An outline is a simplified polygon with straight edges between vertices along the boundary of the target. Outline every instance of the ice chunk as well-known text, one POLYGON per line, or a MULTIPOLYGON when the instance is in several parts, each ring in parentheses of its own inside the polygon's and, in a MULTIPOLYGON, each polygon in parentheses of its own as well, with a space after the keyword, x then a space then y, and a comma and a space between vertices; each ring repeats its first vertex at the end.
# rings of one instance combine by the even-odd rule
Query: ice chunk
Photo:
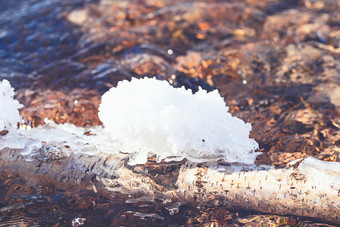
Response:
POLYGON ((22 122, 22 118, 19 113, 18 109, 22 108, 24 106, 18 102, 19 101, 13 99, 14 94, 14 90, 11 86, 8 80, 2 80, 0 83, 0 110, 1 108, 0 115, 0 131, 7 130, 9 130, 8 131, 17 129, 17 126, 18 122, 22 122))
POLYGON ((248 137, 252 125, 230 115, 223 99, 216 90, 208 93, 201 89, 195 94, 184 88, 174 88, 165 81, 161 81, 154 78, 146 78, 120 82, 116 88, 112 88, 102 96, 102 100, 99 110, 99 117, 114 141, 120 141, 117 145, 121 152, 132 153, 129 164, 141 164, 146 162, 149 153, 156 154, 158 162, 163 159, 170 160, 180 160, 186 158, 191 161, 214 161, 222 159, 228 162, 239 162, 249 164, 253 163, 258 154, 253 151, 258 148, 257 141, 248 137))
POLYGON ((311 180, 308 181, 308 185, 309 183, 311 188, 312 187, 318 185, 322 187, 324 186, 322 185, 331 185, 336 188, 340 191, 340 163, 338 162, 331 162, 323 161, 313 157, 308 157, 302 162, 300 164, 298 168, 301 172, 302 173, 309 177, 311 180))

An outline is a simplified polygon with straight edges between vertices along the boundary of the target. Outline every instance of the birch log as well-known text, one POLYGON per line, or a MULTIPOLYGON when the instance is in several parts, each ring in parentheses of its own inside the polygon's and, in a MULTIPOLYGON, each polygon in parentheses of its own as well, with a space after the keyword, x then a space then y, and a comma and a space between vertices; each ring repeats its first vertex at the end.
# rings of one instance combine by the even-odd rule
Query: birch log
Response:
POLYGON ((124 154, 99 154, 93 155, 74 153, 66 155, 55 145, 44 145, 31 160, 21 154, 21 150, 6 148, 0 151, 0 165, 1 171, 15 171, 29 184, 53 184, 57 188, 67 189, 73 187, 83 187, 96 192, 109 194, 117 192, 125 194, 133 194, 141 196, 152 196, 161 195, 170 198, 176 198, 183 201, 193 201, 207 203, 222 203, 225 207, 240 210, 248 210, 285 215, 293 215, 316 218, 325 222, 340 224, 340 163, 331 163, 309 158, 305 160, 296 168, 292 167, 281 169, 255 166, 204 164, 196 164, 188 162, 178 163, 181 165, 176 184, 169 187, 158 184, 150 175, 138 173, 126 164, 128 155, 124 154))

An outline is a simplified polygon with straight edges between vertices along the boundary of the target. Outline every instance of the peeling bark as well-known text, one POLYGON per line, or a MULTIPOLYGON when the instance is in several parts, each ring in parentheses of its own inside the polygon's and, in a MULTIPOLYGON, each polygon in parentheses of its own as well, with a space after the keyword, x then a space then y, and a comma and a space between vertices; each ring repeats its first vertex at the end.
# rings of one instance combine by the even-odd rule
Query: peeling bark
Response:
POLYGON ((182 201, 191 201, 207 203, 222 204, 227 208, 241 210, 248 210, 285 215, 294 215, 315 218, 327 222, 340 224, 340 163, 325 163, 311 159, 303 161, 297 168, 292 167, 281 169, 266 167, 218 164, 197 164, 186 162, 176 164, 181 166, 175 185, 166 185, 159 182, 156 178, 147 173, 137 172, 135 168, 127 165, 128 154, 104 154, 92 155, 72 153, 67 156, 52 156, 46 157, 43 152, 47 149, 42 149, 29 161, 21 154, 21 150, 7 148, 0 151, 0 167, 2 172, 14 171, 30 185, 43 184, 51 184, 60 189, 69 189, 73 187, 80 187, 107 195, 115 193, 143 196, 162 196, 166 198, 182 201), (323 169, 321 163, 331 166, 323 169))

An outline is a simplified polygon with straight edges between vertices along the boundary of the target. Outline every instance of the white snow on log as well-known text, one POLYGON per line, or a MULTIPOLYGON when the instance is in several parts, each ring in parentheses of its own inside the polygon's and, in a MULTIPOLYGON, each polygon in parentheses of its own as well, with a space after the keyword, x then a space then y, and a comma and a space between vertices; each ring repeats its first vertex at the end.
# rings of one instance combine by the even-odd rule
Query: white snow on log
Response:
POLYGON ((158 80, 154 78, 134 79, 130 81, 123 81, 102 96, 102 102, 99 108, 99 116, 105 127, 113 139, 120 142, 118 149, 124 152, 132 153, 129 164, 141 164, 146 162, 149 153, 156 154, 158 162, 163 159, 170 160, 181 160, 185 158, 195 162, 214 161, 222 159, 228 162, 236 162, 252 164, 258 154, 253 151, 258 148, 257 141, 248 137, 252 125, 230 115, 223 99, 216 90, 208 93, 201 89, 195 94, 184 88, 174 88, 168 82, 158 80))
POLYGON ((327 185, 331 186, 339 190, 339 194, 340 192, 340 163, 338 162, 330 162, 322 161, 313 157, 308 157, 303 162, 302 161, 298 167, 301 172, 302 173, 306 175, 311 179, 308 183, 310 184, 310 187, 318 185, 318 186, 323 187, 327 185))
POLYGON ((11 131, 12 130, 16 130, 18 122, 22 122, 22 118, 19 113, 18 109, 22 108, 24 106, 17 101, 18 100, 13 99, 14 94, 14 90, 11 86, 8 80, 2 80, 0 83, 0 131, 5 130, 11 131))
MULTIPOLYGON (((99 111, 99 116, 105 127, 93 127, 89 129, 93 135, 89 136, 84 135, 85 129, 69 124, 59 125, 47 120, 46 125, 28 130, 21 129, 14 133, 11 133, 0 139, 0 149, 7 147, 11 148, 24 149, 24 155, 30 155, 45 143, 63 143, 66 147, 70 147, 72 152, 97 153, 116 153, 121 152, 130 154, 129 165, 146 163, 148 155, 153 154, 157 155, 157 162, 162 160, 169 161, 187 159, 195 162, 216 161, 221 159, 230 162, 236 162, 248 164, 252 164, 259 153, 254 152, 258 147, 257 141, 248 137, 252 125, 230 115, 223 99, 216 90, 208 93, 201 89, 195 94, 184 88, 174 88, 165 81, 147 78, 142 79, 132 79, 132 81, 123 81, 103 95, 99 111)), ((0 88, 3 92, 1 106, 6 109, 0 116, 0 123, 3 128, 14 127, 21 119, 18 109, 23 106, 13 99, 14 92, 7 80, 3 81, 0 88)))
POLYGON ((82 127, 76 127, 75 125, 67 123, 59 125, 52 121, 45 119, 45 125, 30 129, 19 129, 14 133, 10 133, 0 139, 0 150, 4 148, 22 149, 22 154, 27 156, 29 161, 31 156, 36 154, 36 153, 45 143, 50 145, 57 144, 62 147, 67 156, 70 152, 76 153, 93 154, 97 154, 101 152, 106 153, 119 153, 119 150, 115 148, 115 143, 111 139, 107 133, 103 131, 102 127, 92 127, 90 131, 94 134, 90 136, 84 133, 89 130, 82 127))

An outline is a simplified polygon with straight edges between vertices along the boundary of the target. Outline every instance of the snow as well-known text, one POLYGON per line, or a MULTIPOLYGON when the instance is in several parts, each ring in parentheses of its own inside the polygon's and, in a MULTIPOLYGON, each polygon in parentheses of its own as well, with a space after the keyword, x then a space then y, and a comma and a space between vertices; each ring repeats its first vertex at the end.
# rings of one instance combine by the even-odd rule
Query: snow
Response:
POLYGON ((10 131, 12 130, 16 130, 18 122, 22 122, 22 118, 19 113, 18 109, 22 108, 24 106, 17 101, 18 100, 13 99, 14 94, 14 90, 11 86, 8 80, 2 80, 0 83, 0 110, 1 108, 0 115, 0 131, 6 130, 10 131))
POLYGON ((99 108, 99 117, 113 140, 119 141, 118 149, 123 152, 132 154, 128 163, 132 165, 145 163, 149 154, 155 154, 158 162, 164 159, 168 161, 186 159, 197 162, 224 160, 228 162, 236 162, 252 164, 258 154, 253 151, 258 148, 257 141, 248 137, 252 125, 230 115, 223 99, 219 94, 217 90, 210 92, 201 89, 195 94, 184 88, 174 88, 167 82, 150 78, 138 79, 134 78, 130 81, 119 82, 117 87, 111 89, 102 96, 102 102, 99 108))
POLYGON ((307 183, 312 187, 317 185, 321 187, 323 187, 323 185, 331 185, 340 191, 340 163, 338 162, 332 162, 324 161, 317 159, 313 157, 309 157, 302 161, 298 167, 299 171, 312 179, 307 183))
MULTIPOLYGON (((184 88, 174 88, 165 81, 148 78, 120 82, 117 87, 111 89, 102 96, 102 102, 99 108, 99 116, 104 125, 86 129, 69 124, 58 125, 53 122, 47 120, 45 125, 28 130, 22 129, 11 131, 5 136, 0 139, 0 150, 6 147, 23 149, 23 155, 33 156, 45 144, 60 144, 64 153, 79 152, 91 154, 104 153, 117 153, 121 152, 130 154, 129 165, 146 163, 148 155, 156 155, 158 161, 164 160, 169 161, 186 159, 197 162, 224 160, 228 162, 235 162, 253 164, 256 157, 259 153, 254 152, 258 147, 257 141, 248 137, 252 125, 230 115, 223 99, 216 90, 209 93, 202 89, 195 93, 184 88), (91 131, 92 136, 84 134, 86 130, 91 131)), ((3 81, 1 85, 3 95, 0 99, 5 100, 0 104, 9 109, 0 118, 2 126, 7 128, 13 127, 22 120, 17 109, 23 106, 13 99, 14 91, 8 82, 3 81)))

